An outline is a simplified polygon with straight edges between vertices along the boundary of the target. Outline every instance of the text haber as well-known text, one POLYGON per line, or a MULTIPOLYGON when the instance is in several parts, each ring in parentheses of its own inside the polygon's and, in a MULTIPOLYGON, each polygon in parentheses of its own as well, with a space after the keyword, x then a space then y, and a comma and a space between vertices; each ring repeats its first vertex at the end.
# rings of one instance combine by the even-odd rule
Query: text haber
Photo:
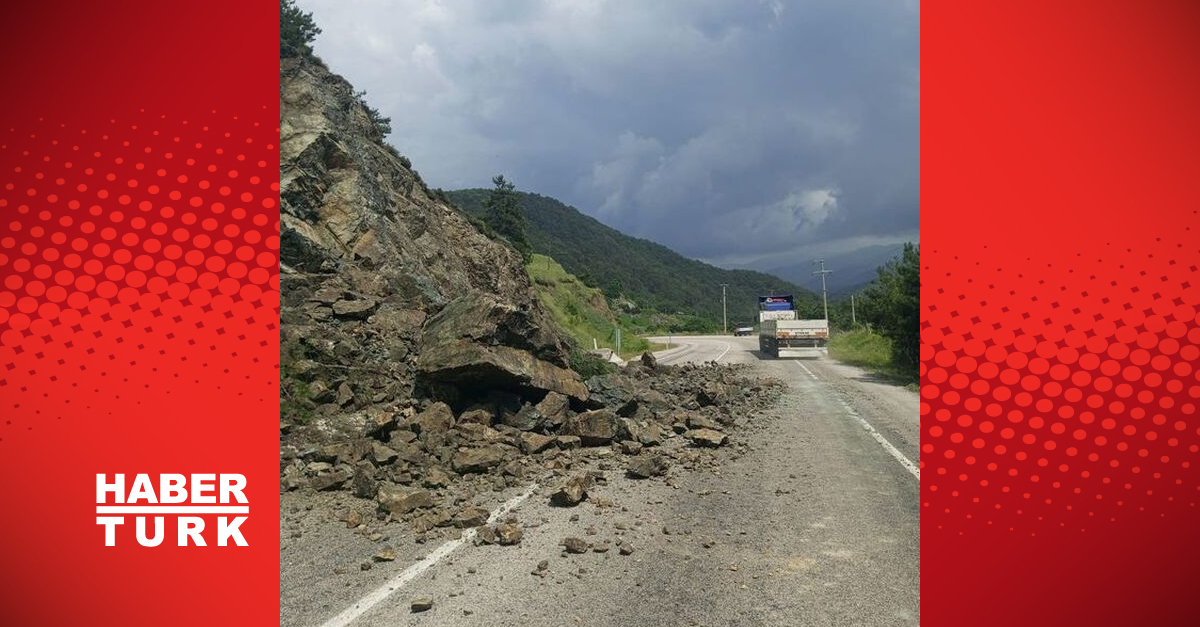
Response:
POLYGON ((117 473, 110 482, 106 474, 96 474, 97 524, 105 527, 105 546, 116 546, 117 526, 125 524, 124 514, 136 515, 136 539, 141 546, 152 547, 160 545, 164 539, 164 521, 167 516, 177 517, 177 546, 208 546, 203 535, 206 516, 216 515, 216 541, 218 546, 227 546, 231 539, 236 546, 249 546, 239 529, 249 516, 235 516, 231 523, 229 515, 248 514, 248 501, 244 493, 246 478, 241 474, 194 473, 188 476, 181 474, 160 474, 156 485, 149 474, 136 474, 127 489, 126 475, 117 473), (152 536, 147 534, 146 525, 148 517, 153 517, 154 529, 152 536))

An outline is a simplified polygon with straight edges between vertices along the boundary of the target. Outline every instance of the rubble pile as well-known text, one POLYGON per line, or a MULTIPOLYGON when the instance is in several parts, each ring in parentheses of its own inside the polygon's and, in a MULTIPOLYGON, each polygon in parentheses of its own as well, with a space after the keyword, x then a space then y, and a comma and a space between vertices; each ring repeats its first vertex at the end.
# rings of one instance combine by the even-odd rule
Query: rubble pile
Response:
MULTIPOLYGON (((457 406, 436 399, 412 400, 390 409, 375 407, 358 438, 332 443, 309 440, 310 431, 284 432, 281 454, 281 490, 347 491, 370 505, 346 517, 365 528, 370 520, 407 522, 418 535, 434 529, 482 527, 488 523, 488 512, 472 504, 475 495, 527 483, 534 478, 548 483, 549 504, 569 508, 588 499, 588 489, 606 480, 604 471, 580 471, 591 461, 603 459, 601 466, 637 479, 665 478, 673 468, 690 469, 714 465, 710 450, 730 444, 730 434, 752 414, 773 402, 780 384, 747 377, 739 366, 697 365, 648 367, 636 361, 618 371, 586 380, 587 401, 551 391, 535 402, 512 393, 491 391, 482 402, 476 399, 457 406)), ((483 528, 486 543, 514 544, 520 540, 519 530, 502 525, 483 528)))

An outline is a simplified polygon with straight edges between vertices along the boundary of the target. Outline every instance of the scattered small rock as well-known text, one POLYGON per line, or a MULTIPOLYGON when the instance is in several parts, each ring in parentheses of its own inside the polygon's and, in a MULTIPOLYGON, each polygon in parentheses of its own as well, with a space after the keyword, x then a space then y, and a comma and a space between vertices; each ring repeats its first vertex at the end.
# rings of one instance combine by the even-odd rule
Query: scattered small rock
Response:
POLYGON ((567 537, 559 544, 564 547, 564 548, 567 553, 578 554, 586 553, 588 550, 588 543, 582 539, 574 537, 567 537))
POLYGON ((669 464, 664 456, 655 454, 657 455, 642 455, 632 458, 627 467, 627 475, 633 478, 642 479, 664 475, 669 468, 669 464))
POLYGON ((372 559, 377 562, 389 562, 394 561, 397 557, 395 550, 389 546, 385 546, 375 553, 372 559))

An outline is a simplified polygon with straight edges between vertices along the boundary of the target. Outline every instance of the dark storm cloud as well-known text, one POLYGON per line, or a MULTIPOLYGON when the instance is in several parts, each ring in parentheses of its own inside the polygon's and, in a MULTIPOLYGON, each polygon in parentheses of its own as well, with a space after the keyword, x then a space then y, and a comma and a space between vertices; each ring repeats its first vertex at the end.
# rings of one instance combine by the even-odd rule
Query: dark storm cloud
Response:
POLYGON ((604 0, 436 1, 300 0, 324 30, 315 49, 332 67, 368 93, 368 101, 393 119, 391 141, 409 155, 431 185, 449 188, 487 185, 493 173, 505 173, 523 189, 557 197, 627 233, 659 241, 687 255, 727 264, 782 265, 799 255, 916 238, 919 225, 919 3, 893 0, 833 0, 765 1, 701 0, 662 1, 604 0))

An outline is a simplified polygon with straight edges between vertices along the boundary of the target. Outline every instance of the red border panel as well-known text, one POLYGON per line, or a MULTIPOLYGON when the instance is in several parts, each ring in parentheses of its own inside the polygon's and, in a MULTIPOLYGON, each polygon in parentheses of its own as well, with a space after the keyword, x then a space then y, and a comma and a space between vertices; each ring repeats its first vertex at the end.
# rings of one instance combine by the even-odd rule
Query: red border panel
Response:
POLYGON ((83 624, 156 625, 270 624, 277 620, 278 528, 277 456, 279 279, 277 20, 274 4, 235 2, 172 3, 139 1, 30 3, 0 7, 0 46, 5 64, 0 112, 0 503, 0 553, 4 560, 0 600, 5 624, 74 625, 83 624), (241 530, 249 546, 216 546, 215 515, 206 517, 208 547, 176 546, 176 516, 165 516, 165 540, 155 548, 137 544, 132 515, 117 530, 117 546, 105 547, 103 527, 96 524, 96 477, 98 473, 150 474, 236 473, 245 475, 249 514, 241 530))
POLYGON ((1193 2, 1019 2, 938 4, 925 6, 923 137, 925 151, 922 265, 922 618, 928 625, 1195 624, 1194 569, 1200 550, 1195 531, 1200 523, 1200 418, 1196 412, 1200 389, 1200 246, 1196 175, 1200 168, 1200 98, 1199 15, 1193 2))

